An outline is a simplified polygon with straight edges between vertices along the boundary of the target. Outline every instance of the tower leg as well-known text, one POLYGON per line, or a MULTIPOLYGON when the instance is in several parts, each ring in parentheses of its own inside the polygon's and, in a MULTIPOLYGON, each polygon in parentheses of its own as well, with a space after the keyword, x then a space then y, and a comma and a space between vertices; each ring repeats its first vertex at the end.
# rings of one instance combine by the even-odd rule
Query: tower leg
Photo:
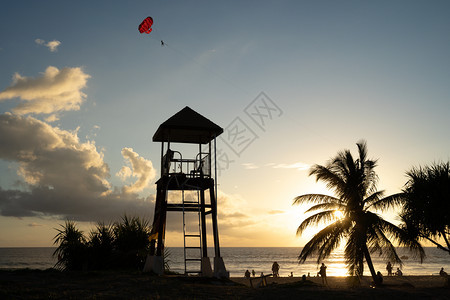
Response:
POLYGON ((202 249, 202 257, 206 257, 208 256, 207 251, 207 243, 206 224, 205 204, 205 199, 204 190, 200 190, 200 202, 201 224, 201 229, 202 249))
POLYGON ((166 216, 167 210, 166 204, 166 200, 167 192, 159 187, 158 185, 157 190, 157 196, 155 206, 154 218, 152 228, 152 234, 157 233, 156 242, 154 238, 150 243, 150 253, 147 257, 143 272, 152 272, 161 276, 164 272, 164 256, 163 258, 166 216), (155 243, 156 245, 156 254, 155 251, 155 243))
POLYGON ((214 242, 215 255, 214 260, 214 276, 218 278, 229 278, 229 273, 226 269, 223 259, 220 254, 220 250, 218 230, 217 217, 217 202, 215 196, 214 188, 214 184, 212 184, 209 189, 210 191, 211 213, 212 219, 213 234, 214 242))

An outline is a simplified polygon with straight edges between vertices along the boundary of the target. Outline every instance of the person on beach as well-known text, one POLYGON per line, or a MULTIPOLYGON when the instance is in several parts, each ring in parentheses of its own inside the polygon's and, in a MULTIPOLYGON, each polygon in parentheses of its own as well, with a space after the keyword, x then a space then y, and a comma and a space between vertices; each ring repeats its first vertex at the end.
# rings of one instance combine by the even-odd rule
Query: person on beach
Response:
POLYGON ((442 267, 439 273, 439 275, 443 277, 447 277, 448 274, 445 272, 443 267, 442 267))
POLYGON ((276 278, 274 277, 279 277, 279 269, 280 267, 276 261, 275 261, 272 266, 273 277, 276 278))
POLYGON ((386 267, 387 273, 388 271, 388 276, 392 276, 392 266, 390 262, 388 262, 386 267))
POLYGON ((383 282, 383 277, 380 271, 377 272, 378 284, 382 284, 383 282))
POLYGON ((246 278, 250 278, 250 274, 249 270, 246 270, 245 272, 245 276, 246 278))
POLYGON ((325 264, 323 262, 318 273, 322 278, 322 284, 324 284, 328 285, 326 271, 327 268, 325 264))
POLYGON ((254 269, 252 271, 252 276, 255 277, 256 273, 254 269))
POLYGON ((395 274, 396 275, 398 276, 402 276, 404 274, 402 272, 398 267, 397 270, 395 274))

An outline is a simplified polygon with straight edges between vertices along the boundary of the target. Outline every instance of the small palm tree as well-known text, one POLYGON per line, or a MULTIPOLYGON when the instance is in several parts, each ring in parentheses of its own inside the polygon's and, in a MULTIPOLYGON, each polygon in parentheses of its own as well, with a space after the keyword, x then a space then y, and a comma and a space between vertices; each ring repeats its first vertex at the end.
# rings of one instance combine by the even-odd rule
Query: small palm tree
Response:
POLYGON ((129 266, 134 265, 142 268, 149 249, 150 243, 149 238, 151 229, 148 220, 142 219, 138 217, 134 217, 130 218, 125 215, 120 222, 115 223, 113 229, 115 237, 116 250, 125 257, 124 264, 129 266))
POLYGON ((114 249, 115 238, 112 225, 108 225, 102 222, 99 222, 94 230, 90 232, 89 244, 89 251, 91 263, 91 267, 95 269, 102 269, 109 268, 111 263, 112 256, 114 249))
POLYGON ((344 251, 348 270, 350 275, 362 276, 364 259, 366 261, 375 283, 379 283, 370 255, 376 252, 391 261, 401 266, 402 262, 397 253, 390 239, 396 240, 401 246, 406 246, 417 252, 421 260, 425 257, 421 245, 414 240, 409 239, 407 234, 397 226, 385 220, 379 215, 371 210, 384 210, 400 203, 401 194, 398 194, 383 198, 384 191, 377 191, 376 187, 378 178, 374 170, 377 161, 367 159, 367 147, 365 141, 357 142, 359 157, 355 160, 349 150, 339 152, 337 156, 329 161, 326 166, 314 165, 311 169, 309 175, 316 175, 316 180, 325 182, 328 188, 334 191, 336 197, 319 194, 308 194, 299 196, 294 199, 294 204, 302 204, 308 202, 316 204, 305 212, 318 212, 304 220, 297 229, 297 235, 301 235, 308 226, 334 221, 320 231, 305 245, 298 258, 301 264, 309 257, 318 254, 317 263, 329 256, 340 244, 343 240, 347 240, 344 251), (342 212, 343 218, 336 217, 336 211, 342 212))
POLYGON ((74 270, 81 270, 83 265, 86 259, 86 241, 84 237, 83 232, 77 229, 75 222, 66 219, 65 225, 60 225, 63 229, 56 229, 58 232, 54 239, 54 244, 57 244, 58 246, 52 255, 59 258, 55 266, 55 268, 71 271, 74 270))

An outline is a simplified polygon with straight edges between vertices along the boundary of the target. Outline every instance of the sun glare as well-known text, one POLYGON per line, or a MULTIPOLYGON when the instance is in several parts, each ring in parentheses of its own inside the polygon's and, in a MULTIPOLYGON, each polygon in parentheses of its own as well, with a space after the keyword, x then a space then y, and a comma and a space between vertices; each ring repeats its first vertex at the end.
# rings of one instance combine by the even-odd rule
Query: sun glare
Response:
POLYGON ((335 217, 338 219, 342 219, 344 218, 344 214, 343 212, 339 210, 335 210, 334 213, 335 217))

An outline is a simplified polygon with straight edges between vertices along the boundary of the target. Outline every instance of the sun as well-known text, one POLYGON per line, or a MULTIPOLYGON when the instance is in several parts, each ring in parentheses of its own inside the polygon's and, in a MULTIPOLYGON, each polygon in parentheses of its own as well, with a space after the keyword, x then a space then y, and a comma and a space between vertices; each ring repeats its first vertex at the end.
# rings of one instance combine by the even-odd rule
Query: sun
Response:
POLYGON ((335 210, 334 212, 334 216, 338 219, 342 219, 344 218, 344 214, 343 212, 339 210, 335 210))

